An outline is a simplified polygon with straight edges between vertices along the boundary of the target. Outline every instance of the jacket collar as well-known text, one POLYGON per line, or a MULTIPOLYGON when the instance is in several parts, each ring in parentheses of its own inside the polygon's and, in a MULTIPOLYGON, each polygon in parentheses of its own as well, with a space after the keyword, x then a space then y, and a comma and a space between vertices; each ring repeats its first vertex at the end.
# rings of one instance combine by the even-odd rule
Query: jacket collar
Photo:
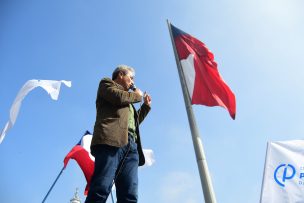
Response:
POLYGON ((114 81, 112 82, 116 85, 114 86, 117 86, 118 89, 124 90, 124 87, 123 86, 119 84, 114 81))
POLYGON ((113 80, 109 78, 104 78, 105 81, 111 83, 117 87, 119 89, 124 90, 124 87, 121 85, 117 83, 113 80))

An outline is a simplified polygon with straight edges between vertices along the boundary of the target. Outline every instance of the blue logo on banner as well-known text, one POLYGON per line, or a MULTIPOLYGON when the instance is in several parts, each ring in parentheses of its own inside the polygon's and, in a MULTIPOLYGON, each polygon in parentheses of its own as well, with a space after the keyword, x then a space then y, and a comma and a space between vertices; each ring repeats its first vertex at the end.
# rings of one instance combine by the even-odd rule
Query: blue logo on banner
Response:
MULTIPOLYGON (((274 172, 274 178, 275 180, 280 186, 285 187, 285 181, 289 179, 292 179, 295 175, 296 171, 294 166, 290 164, 286 165, 287 164, 282 164, 278 166, 274 172), (282 171, 283 169, 283 174, 281 178, 280 176, 279 178, 278 173, 282 171)), ((281 172, 280 174, 282 174, 281 172)))

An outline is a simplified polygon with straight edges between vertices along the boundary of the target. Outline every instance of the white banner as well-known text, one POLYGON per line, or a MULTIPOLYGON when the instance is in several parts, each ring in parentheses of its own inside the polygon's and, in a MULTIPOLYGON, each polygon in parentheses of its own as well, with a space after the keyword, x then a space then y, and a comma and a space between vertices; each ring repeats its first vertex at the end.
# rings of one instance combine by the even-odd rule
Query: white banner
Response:
POLYGON ((267 148, 266 158, 264 172, 263 182, 262 186, 260 203, 304 203, 304 140, 293 140, 291 141, 287 141, 269 142, 267 148))
POLYGON ((71 81, 67 81, 63 80, 59 81, 53 80, 28 80, 23 86, 20 90, 15 99, 11 107, 9 121, 8 121, 3 129, 0 134, 0 145, 3 140, 8 130, 13 127, 14 124, 16 120, 23 100, 29 92, 38 87, 40 87, 47 91, 53 100, 57 100, 59 95, 61 84, 62 83, 69 87, 71 87, 71 81))

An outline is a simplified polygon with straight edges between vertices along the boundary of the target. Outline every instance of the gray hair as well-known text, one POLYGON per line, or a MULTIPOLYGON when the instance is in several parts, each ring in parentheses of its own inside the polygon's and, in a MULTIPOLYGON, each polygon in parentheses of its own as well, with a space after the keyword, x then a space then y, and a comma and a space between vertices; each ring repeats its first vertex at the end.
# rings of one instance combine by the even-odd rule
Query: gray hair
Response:
POLYGON ((112 76, 112 80, 114 80, 119 76, 117 75, 121 72, 126 75, 129 71, 131 73, 133 77, 135 76, 135 72, 134 68, 131 67, 126 65, 118 65, 116 69, 113 71, 112 76))

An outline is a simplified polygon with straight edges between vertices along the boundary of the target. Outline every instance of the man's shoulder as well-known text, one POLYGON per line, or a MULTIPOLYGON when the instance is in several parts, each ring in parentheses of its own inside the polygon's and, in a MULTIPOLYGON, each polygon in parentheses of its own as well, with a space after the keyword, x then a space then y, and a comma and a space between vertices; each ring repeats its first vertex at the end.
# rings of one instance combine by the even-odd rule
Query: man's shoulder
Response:
POLYGON ((100 80, 100 83, 114 83, 112 84, 116 83, 111 79, 107 77, 103 78, 100 80))
POLYGON ((104 78, 100 80, 100 85, 108 86, 112 86, 115 85, 115 82, 109 78, 104 78))
POLYGON ((115 88, 123 90, 123 87, 111 79, 109 78, 103 78, 102 80, 101 78, 100 85, 101 86, 106 88, 111 87, 115 87, 115 88))

